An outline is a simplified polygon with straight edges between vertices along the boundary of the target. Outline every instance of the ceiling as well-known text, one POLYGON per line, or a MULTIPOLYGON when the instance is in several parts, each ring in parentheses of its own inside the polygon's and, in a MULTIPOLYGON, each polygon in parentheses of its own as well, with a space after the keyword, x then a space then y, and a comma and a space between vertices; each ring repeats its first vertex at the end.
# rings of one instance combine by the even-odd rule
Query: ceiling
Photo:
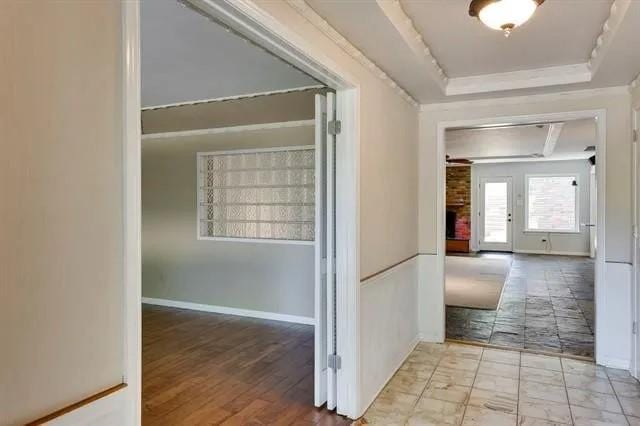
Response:
POLYGON ((223 28, 174 0, 143 0, 141 6, 141 46, 142 106, 146 107, 210 99, 318 85, 317 81, 223 28))
POLYGON ((546 124, 491 128, 482 128, 447 130, 446 135, 446 153, 453 159, 470 159, 475 163, 487 163, 533 161, 549 161, 587 159, 596 153, 585 149, 596 145, 596 126, 594 118, 546 124))
POLYGON ((341 1, 305 0, 313 12, 326 20, 359 50, 389 75, 420 103, 445 102, 476 98, 551 92, 555 91, 628 85, 640 71, 640 1, 616 0, 548 0, 540 6, 530 21, 515 29, 509 38, 484 26, 479 20, 468 16, 469 0, 345 0, 341 1))

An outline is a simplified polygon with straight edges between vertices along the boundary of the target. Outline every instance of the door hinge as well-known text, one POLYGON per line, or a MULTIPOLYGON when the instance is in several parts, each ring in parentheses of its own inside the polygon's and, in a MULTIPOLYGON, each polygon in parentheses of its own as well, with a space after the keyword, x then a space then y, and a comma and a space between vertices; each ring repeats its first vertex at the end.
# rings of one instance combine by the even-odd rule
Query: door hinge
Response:
POLYGON ((334 370, 338 370, 341 369, 341 358, 339 355, 335 354, 331 354, 329 355, 328 356, 328 367, 334 370))
POLYGON ((333 120, 328 122, 328 133, 331 135, 336 135, 340 134, 341 130, 341 121, 337 120, 333 120))
POLYGON ((637 334, 637 323, 635 320, 632 324, 632 334, 637 334))

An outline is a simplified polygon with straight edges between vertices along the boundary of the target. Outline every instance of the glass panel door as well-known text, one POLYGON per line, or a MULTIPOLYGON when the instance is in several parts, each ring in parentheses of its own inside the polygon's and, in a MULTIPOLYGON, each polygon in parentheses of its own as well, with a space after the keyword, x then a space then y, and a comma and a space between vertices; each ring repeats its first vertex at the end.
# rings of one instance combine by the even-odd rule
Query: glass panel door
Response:
POLYGON ((512 251, 512 233, 511 178, 507 177, 505 178, 486 178, 481 180, 480 189, 480 209, 479 213, 480 225, 480 250, 512 251))

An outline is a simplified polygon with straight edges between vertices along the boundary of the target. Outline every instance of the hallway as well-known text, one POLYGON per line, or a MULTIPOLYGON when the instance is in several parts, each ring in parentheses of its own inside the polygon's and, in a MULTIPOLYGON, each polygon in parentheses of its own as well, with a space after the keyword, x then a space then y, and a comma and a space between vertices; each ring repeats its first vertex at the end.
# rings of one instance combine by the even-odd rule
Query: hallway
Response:
POLYGON ((446 333, 447 339, 484 343, 512 348, 568 354, 592 358, 594 351, 594 263, 591 258, 581 257, 520 254, 492 254, 483 256, 513 256, 513 261, 503 291, 501 302, 497 310, 482 310, 446 306, 446 333))

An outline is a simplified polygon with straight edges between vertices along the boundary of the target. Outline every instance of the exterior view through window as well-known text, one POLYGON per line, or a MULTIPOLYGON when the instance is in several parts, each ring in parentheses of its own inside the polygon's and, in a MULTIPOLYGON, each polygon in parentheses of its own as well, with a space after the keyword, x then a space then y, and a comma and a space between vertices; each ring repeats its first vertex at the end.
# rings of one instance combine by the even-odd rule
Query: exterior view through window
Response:
POLYGON ((484 242, 493 242, 500 243, 507 242, 508 186, 507 182, 486 182, 484 192, 485 196, 484 205, 485 209, 484 238, 484 242))
POLYGON ((526 207, 526 230, 533 231, 574 232, 578 232, 577 182, 577 176, 572 175, 564 176, 527 176, 526 181, 527 200, 526 207))

